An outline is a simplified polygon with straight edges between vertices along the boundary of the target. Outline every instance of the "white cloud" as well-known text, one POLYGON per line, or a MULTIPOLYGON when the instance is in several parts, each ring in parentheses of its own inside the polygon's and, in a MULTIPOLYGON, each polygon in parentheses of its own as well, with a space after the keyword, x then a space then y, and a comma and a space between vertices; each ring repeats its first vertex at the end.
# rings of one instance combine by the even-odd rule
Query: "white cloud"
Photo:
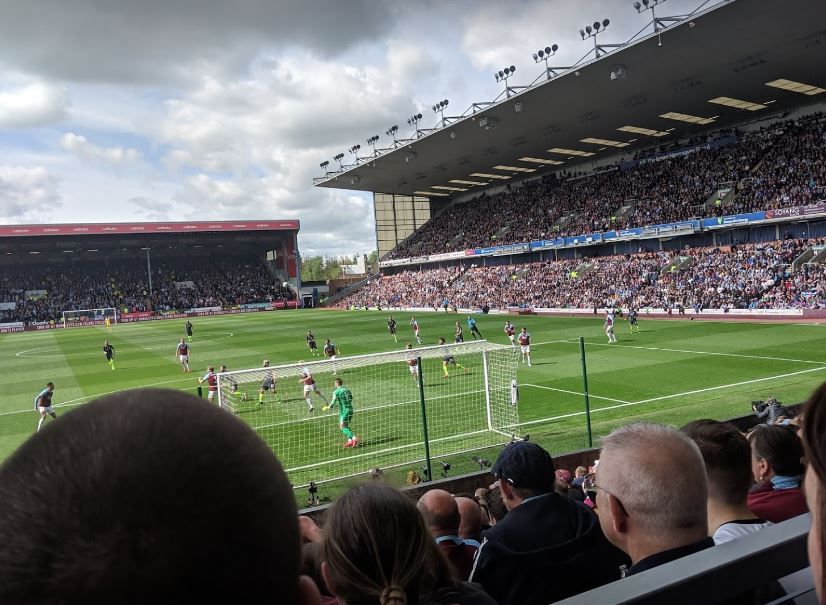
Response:
POLYGON ((38 126, 62 120, 65 115, 68 104, 68 94, 66 88, 47 84, 41 82, 33 82, 14 88, 0 91, 0 128, 18 128, 38 126))
POLYGON ((57 178, 42 167, 30 167, 11 165, 0 165, 0 222, 23 222, 27 221, 48 222, 49 212, 60 206, 59 182, 57 178))
POLYGON ((132 148, 126 148, 118 146, 106 148, 95 145, 89 141, 84 136, 69 132, 61 138, 60 144, 66 150, 85 160, 93 162, 100 162, 113 165, 124 164, 135 162, 140 158, 140 153, 136 150, 132 148))
POLYGON ((342 3, 323 0, 303 0, 299 2, 275 2, 271 0, 154 0, 101 2, 97 0, 39 0, 35 2, 3 2, 3 17, 0 21, 0 64, 13 64, 24 71, 80 82, 187 82, 197 78, 202 64, 218 65, 222 73, 236 75, 245 70, 252 58, 264 47, 299 47, 326 54, 338 54, 355 45, 382 35, 393 22, 393 3, 385 0, 348 0, 342 3))

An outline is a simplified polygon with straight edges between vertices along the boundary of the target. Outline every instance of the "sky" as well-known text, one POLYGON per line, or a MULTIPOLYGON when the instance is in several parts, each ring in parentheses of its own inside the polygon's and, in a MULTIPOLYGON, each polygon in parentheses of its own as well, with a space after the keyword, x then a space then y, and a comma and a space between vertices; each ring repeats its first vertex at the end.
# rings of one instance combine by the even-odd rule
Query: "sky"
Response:
MULTIPOLYGON (((323 174, 318 164, 359 143, 367 151, 366 139, 378 133, 384 146, 386 129, 395 124, 407 135, 406 118, 421 111, 425 128, 436 124, 431 105, 448 98, 450 110, 463 110, 473 102, 489 100, 502 91, 492 74, 508 64, 518 66, 510 84, 527 84, 544 70, 533 63, 532 52, 555 43, 559 45, 557 64, 570 64, 593 47, 576 32, 590 22, 612 19, 602 43, 623 41, 647 23, 628 0, 345 0, 106 0, 0 0, 0 219, 3 224, 28 223, 264 219, 300 219, 299 247, 304 255, 351 255, 376 249, 371 194, 313 187, 311 178, 323 174)), ((660 14, 680 14, 697 8, 703 0, 670 0, 658 9, 660 14)))

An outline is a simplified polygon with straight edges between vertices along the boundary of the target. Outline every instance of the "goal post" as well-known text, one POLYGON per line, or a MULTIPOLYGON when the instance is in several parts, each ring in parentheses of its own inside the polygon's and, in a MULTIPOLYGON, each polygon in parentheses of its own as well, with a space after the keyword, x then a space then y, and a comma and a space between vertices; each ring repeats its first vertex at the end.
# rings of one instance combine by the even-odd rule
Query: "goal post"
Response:
POLYGON ((422 428, 427 429, 430 457, 435 458, 473 452, 510 441, 512 427, 518 425, 518 408, 511 394, 516 375, 518 354, 514 347, 473 341, 389 352, 220 373, 218 377, 218 400, 221 407, 244 420, 270 445, 283 464, 294 486, 300 486, 346 478, 365 473, 374 467, 387 468, 409 465, 416 471, 426 457, 422 428), (340 428, 338 408, 322 411, 331 401, 335 378, 341 378, 344 386, 352 392, 353 415, 347 427, 360 439, 356 447, 343 447, 348 439, 340 428), (311 372, 320 394, 313 391, 306 393, 301 378, 303 371, 311 372), (423 424, 422 392, 428 424, 423 424))
POLYGON ((62 323, 64 328, 68 327, 86 325, 102 325, 107 318, 114 324, 118 323, 118 314, 116 308, 109 307, 107 308, 64 310, 62 313, 62 323))

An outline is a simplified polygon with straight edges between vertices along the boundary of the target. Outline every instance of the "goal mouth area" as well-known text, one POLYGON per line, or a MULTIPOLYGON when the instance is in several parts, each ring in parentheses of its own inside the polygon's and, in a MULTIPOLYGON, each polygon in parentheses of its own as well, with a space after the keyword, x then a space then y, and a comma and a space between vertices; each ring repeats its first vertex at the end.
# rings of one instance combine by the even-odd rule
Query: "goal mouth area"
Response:
POLYGON ((432 345, 379 353, 337 357, 335 361, 328 359, 309 361, 302 361, 290 364, 255 368, 218 373, 219 385, 222 379, 230 378, 239 385, 259 382, 265 372, 269 372, 276 379, 299 376, 305 368, 310 370, 310 374, 321 374, 385 363, 406 362, 416 358, 427 359, 440 359, 447 356, 459 356, 497 351, 511 351, 513 347, 490 342, 485 339, 460 343, 446 343, 442 345, 432 345))
POLYGON ((519 352, 512 346, 480 341, 434 345, 347 357, 331 358, 218 373, 218 403, 224 410, 245 421, 278 456, 293 485, 334 481, 362 475, 372 467, 393 468, 419 464, 421 460, 475 453, 510 441, 512 434, 502 427, 518 424, 518 409, 513 399, 519 352), (344 413, 337 407, 329 408, 339 377, 351 398, 344 413), (357 445, 347 445, 352 436, 358 437, 357 445), (305 372, 312 374, 313 381, 305 380, 305 372))

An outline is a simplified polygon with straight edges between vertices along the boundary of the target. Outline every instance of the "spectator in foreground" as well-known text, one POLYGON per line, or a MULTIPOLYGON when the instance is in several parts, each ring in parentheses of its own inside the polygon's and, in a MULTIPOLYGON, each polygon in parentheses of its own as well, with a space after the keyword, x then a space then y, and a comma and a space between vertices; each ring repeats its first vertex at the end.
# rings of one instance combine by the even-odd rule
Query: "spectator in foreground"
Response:
POLYGON ((808 553, 816 590, 821 604, 826 603, 826 592, 824 592, 824 580, 826 573, 826 445, 823 438, 826 433, 826 383, 823 383, 810 397, 805 408, 805 420, 802 430, 802 441, 808 466, 804 483, 807 503, 812 513, 812 518, 808 541, 808 553))
POLYGON ((433 489, 422 495, 417 505, 439 549, 451 563, 459 579, 467 581, 473 564, 473 560, 478 547, 466 543, 459 536, 459 529, 461 521, 459 507, 453 495, 441 489, 433 489))
POLYGON ((488 491, 486 500, 491 527, 502 521, 506 516, 508 511, 503 501, 501 490, 498 485, 488 491))
POLYGON ((748 507, 747 496, 753 482, 751 470, 751 447, 743 435, 733 424, 712 420, 697 420, 686 425, 681 430, 698 445, 705 464, 708 483, 708 501, 707 505, 709 534, 718 545, 755 532, 771 524, 755 515, 748 507))
POLYGON ((674 428, 651 423, 635 423, 617 429, 604 439, 595 484, 600 523, 608 539, 627 554, 633 563, 627 575, 641 572, 713 546, 714 542, 707 534, 707 518, 706 509, 707 493, 706 472, 701 455, 695 443, 674 428))
POLYGON ((748 504, 754 514, 772 522, 777 523, 807 512, 805 497, 800 486, 804 472, 802 443, 793 429, 782 426, 758 425, 748 436, 752 453, 752 472, 756 485, 748 497, 748 504))
POLYGON ((483 523, 481 507, 473 498, 461 496, 456 496, 456 502, 458 506, 460 516, 459 537, 472 546, 479 547, 481 541, 482 521, 483 523))
POLYGON ((286 474, 268 446, 243 421, 180 391, 140 389, 101 398, 68 413, 31 438, 0 466, 0 603, 203 603, 207 602, 258 603, 276 598, 281 603, 310 605, 319 603, 319 591, 308 578, 298 576, 301 556, 295 499, 286 474))
POLYGON ((535 443, 522 441, 508 445, 500 454, 492 469, 508 512, 507 516, 486 532, 475 562, 471 580, 479 583, 501 605, 544 605, 621 578, 620 567, 626 560, 604 537, 594 514, 583 506, 554 492, 555 470, 550 454, 535 443))
POLYGON ((370 483, 352 489, 339 498, 329 510, 324 530, 322 573, 327 587, 344 603, 350 605, 403 605, 407 603, 427 605, 495 605, 494 601, 474 585, 458 581, 453 574, 448 561, 439 551, 415 504, 404 494, 379 483, 370 483))

